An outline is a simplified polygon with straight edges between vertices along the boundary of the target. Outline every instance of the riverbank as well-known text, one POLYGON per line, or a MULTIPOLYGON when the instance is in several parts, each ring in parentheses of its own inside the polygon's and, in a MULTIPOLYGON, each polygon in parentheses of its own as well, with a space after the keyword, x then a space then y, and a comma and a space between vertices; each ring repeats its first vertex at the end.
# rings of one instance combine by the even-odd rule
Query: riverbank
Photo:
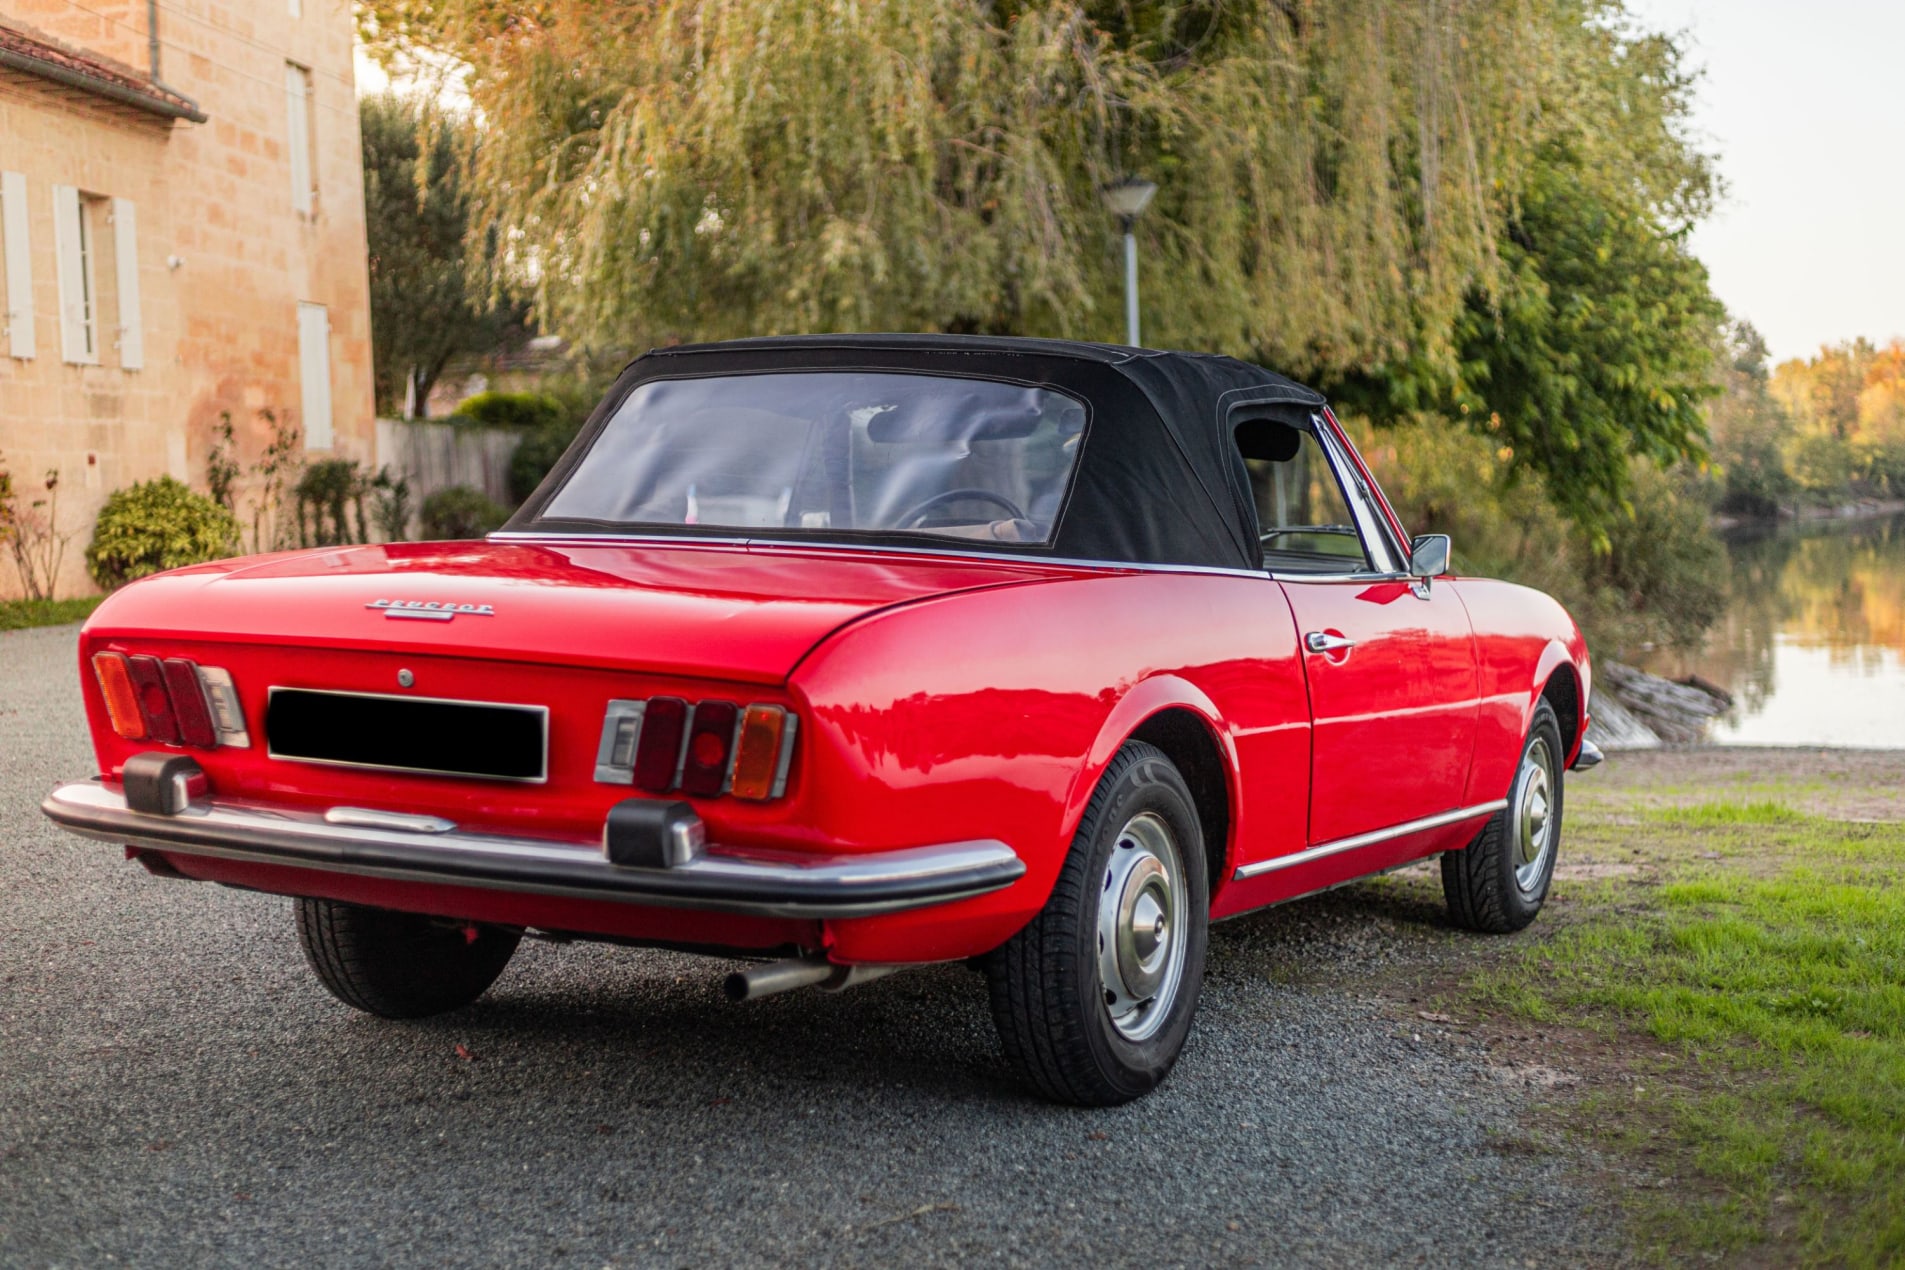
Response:
POLYGON ((1755 516, 1714 513, 1709 521, 1717 531, 1726 532, 1738 529, 1766 528, 1771 529, 1785 525, 1874 518, 1905 513, 1905 500, 1889 499, 1860 499, 1849 503, 1826 505, 1797 505, 1779 508, 1773 516, 1755 516))
MULTIPOLYGON (((1622 1216, 1637 1256, 1674 1263, 1701 1256, 1741 1264, 1898 1264, 1905 1249, 1905 997, 1905 751, 1709 747, 1613 755, 1602 768, 1567 781, 1566 835, 1549 908, 1527 932, 1488 942, 1453 933, 1432 940, 1412 969, 1367 976, 1357 985, 1387 1000, 1398 1025, 1481 1043, 1501 1082, 1542 1090, 1541 1107, 1508 1149, 1571 1159, 1622 1216)), ((1440 904, 1439 876, 1421 865, 1362 888, 1364 902, 1431 921, 1440 904)))

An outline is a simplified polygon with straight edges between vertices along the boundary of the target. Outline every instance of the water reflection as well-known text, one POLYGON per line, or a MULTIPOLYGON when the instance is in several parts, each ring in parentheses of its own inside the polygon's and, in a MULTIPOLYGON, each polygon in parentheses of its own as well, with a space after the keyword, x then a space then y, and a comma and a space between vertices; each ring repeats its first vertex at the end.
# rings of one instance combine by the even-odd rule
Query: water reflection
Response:
POLYGON ((1712 731, 1714 741, 1757 744, 1819 744, 1870 747, 1905 747, 1905 515, 1740 531, 1729 538, 1731 600, 1727 612, 1699 655, 1650 659, 1646 668, 1678 676, 1694 671, 1728 688, 1736 697, 1735 710, 1712 731))

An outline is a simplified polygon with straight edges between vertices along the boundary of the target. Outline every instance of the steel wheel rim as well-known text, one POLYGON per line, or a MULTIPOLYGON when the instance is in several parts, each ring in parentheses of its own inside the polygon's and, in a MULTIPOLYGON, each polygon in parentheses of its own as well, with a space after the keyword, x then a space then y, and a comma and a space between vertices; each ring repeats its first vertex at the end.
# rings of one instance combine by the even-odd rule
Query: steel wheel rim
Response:
POLYGON ((1529 747, 1518 774, 1512 802, 1516 884, 1521 891, 1530 894, 1539 888, 1554 850, 1556 836, 1553 762, 1550 748, 1545 738, 1537 736, 1529 747))
POLYGON ((1168 1018, 1181 984, 1187 935, 1186 906, 1181 857, 1174 834, 1160 816, 1147 810, 1132 817, 1119 832, 1106 865, 1098 903, 1097 936, 1104 1005, 1113 1028, 1128 1041, 1142 1041, 1154 1035, 1168 1018))

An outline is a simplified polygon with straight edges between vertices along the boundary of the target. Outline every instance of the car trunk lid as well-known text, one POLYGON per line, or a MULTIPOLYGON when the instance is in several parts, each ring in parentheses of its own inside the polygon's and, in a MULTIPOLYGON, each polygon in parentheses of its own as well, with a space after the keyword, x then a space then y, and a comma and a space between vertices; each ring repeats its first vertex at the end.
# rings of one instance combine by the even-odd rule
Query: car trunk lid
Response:
POLYGON ((840 627, 879 609, 952 592, 1035 580, 1071 571, 1039 563, 763 545, 544 541, 396 544, 311 550, 200 566, 159 577, 114 596, 94 615, 89 635, 189 633, 197 640, 330 649, 355 647, 768 683, 782 682, 811 647, 840 627))

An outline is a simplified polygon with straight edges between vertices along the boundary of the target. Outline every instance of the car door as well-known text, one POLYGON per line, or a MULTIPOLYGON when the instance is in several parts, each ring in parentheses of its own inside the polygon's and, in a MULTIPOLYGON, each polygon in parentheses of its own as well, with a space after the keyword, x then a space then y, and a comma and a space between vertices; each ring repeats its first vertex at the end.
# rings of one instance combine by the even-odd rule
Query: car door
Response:
POLYGON ((1478 706, 1473 642, 1467 613, 1452 587, 1409 577, 1398 544, 1342 443, 1320 416, 1301 434, 1295 454, 1283 462, 1247 461, 1259 512, 1267 569, 1282 588, 1295 619, 1313 719, 1308 843, 1315 846, 1402 828, 1460 807, 1472 758, 1478 706))

